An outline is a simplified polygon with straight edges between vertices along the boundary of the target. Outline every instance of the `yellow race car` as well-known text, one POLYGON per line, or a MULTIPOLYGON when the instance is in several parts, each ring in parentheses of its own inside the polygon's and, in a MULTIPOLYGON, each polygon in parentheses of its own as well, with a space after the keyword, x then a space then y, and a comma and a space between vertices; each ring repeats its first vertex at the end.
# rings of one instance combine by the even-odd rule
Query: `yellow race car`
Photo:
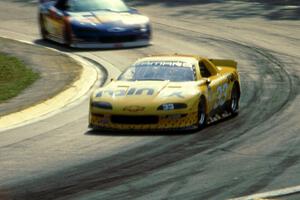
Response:
POLYGON ((121 74, 118 79, 111 82, 106 86, 95 91, 91 96, 90 100, 89 127, 93 129, 142 130, 194 129, 201 129, 206 126, 209 117, 226 112, 232 115, 237 115, 239 110, 240 88, 240 81, 236 62, 232 60, 210 59, 198 56, 174 54, 176 55, 160 55, 143 58, 138 60, 130 67, 121 74))

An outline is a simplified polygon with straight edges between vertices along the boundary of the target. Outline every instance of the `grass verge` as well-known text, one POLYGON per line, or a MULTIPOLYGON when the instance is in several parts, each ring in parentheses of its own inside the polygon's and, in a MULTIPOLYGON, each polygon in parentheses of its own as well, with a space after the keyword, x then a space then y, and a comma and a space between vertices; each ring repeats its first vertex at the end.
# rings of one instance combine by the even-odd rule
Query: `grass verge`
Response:
POLYGON ((26 88, 39 78, 39 74, 26 67, 26 65, 21 61, 18 58, 1 53, 0 54, 0 103, 2 103, 13 97, 17 96, 20 92, 26 88))

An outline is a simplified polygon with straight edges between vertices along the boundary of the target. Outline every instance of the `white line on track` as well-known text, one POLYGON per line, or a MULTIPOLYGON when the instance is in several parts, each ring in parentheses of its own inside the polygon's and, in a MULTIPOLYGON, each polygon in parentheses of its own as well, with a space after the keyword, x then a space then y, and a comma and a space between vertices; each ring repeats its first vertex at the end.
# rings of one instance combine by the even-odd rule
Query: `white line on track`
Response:
POLYGON ((290 187, 282 189, 275 190, 267 192, 255 194, 247 196, 236 198, 228 199, 231 200, 257 200, 263 198, 270 198, 284 196, 294 194, 300 192, 300 185, 298 186, 290 187))

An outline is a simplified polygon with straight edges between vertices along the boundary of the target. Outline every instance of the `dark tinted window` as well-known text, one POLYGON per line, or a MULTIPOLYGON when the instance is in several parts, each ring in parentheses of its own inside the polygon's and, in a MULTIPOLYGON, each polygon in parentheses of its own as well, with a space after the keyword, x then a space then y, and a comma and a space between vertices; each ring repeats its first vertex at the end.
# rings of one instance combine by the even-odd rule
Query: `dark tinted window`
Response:
POLYGON ((68 0, 67 6, 68 8, 67 10, 71 12, 79 12, 98 11, 105 10, 109 11, 118 12, 125 12, 129 10, 128 8, 122 0, 68 0))
POLYGON ((211 75, 211 74, 203 62, 200 62, 199 64, 201 76, 204 77, 210 77, 211 75))
POLYGON ((135 65, 129 68, 120 76, 118 80, 134 81, 139 80, 168 80, 174 82, 194 81, 195 77, 193 67, 190 63, 187 63, 175 61, 149 61, 145 62, 142 62, 135 65))

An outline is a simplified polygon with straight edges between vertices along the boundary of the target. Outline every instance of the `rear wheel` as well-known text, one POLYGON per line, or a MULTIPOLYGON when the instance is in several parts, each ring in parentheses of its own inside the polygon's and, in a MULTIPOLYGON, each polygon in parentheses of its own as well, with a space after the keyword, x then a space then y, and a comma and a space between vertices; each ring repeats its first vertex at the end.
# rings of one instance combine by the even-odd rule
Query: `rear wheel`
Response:
POLYGON ((227 111, 233 115, 234 116, 238 114, 239 108, 239 99, 240 97, 239 93, 239 89, 237 83, 235 83, 232 89, 231 94, 231 98, 227 107, 227 111))
POLYGON ((206 103, 204 98, 202 97, 198 106, 198 113, 197 128, 200 130, 204 128, 207 124, 207 120, 206 107, 206 103))
POLYGON ((48 33, 45 27, 45 23, 43 15, 40 15, 39 19, 40 23, 40 33, 43 40, 46 40, 47 38, 48 33))

